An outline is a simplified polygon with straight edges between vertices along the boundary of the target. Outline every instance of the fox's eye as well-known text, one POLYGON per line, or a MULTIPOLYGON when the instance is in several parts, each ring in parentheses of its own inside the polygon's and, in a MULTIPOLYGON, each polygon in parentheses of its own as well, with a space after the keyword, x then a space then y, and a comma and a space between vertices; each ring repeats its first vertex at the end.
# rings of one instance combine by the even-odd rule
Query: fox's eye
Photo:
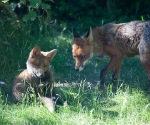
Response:
POLYGON ((85 55, 81 55, 81 59, 85 58, 85 55))
POLYGON ((38 67, 39 67, 39 63, 35 63, 34 65, 38 67))
POLYGON ((74 60, 76 57, 77 56, 73 56, 74 60))

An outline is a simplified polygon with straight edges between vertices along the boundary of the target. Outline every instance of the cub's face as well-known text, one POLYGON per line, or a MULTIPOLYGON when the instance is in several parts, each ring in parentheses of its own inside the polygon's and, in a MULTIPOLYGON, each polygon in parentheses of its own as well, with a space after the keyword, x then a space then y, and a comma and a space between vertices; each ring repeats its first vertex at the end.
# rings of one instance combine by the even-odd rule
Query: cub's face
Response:
POLYGON ((93 50, 92 39, 94 38, 91 38, 92 36, 91 37, 92 33, 91 34, 92 30, 90 28, 90 32, 87 33, 85 37, 84 35, 84 38, 79 37, 79 35, 78 35, 76 30, 74 28, 73 30, 74 37, 73 41, 72 50, 73 57, 75 61, 75 69, 78 71, 82 71, 84 68, 89 59, 93 57, 93 50))
POLYGON ((44 77, 46 71, 49 70, 50 62, 57 52, 57 50, 55 49, 51 51, 47 52, 42 52, 38 46, 37 46, 33 48, 29 55, 29 57, 26 64, 27 64, 27 69, 29 74, 31 74, 36 77, 40 78, 44 77))

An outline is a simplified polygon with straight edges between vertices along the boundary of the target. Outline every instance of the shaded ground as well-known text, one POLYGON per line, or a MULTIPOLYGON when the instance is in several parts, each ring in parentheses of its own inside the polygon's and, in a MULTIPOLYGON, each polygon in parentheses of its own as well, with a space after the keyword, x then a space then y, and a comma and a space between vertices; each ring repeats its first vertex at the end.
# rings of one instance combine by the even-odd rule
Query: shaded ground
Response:
MULTIPOLYGON (((69 63, 70 65, 65 67, 62 72, 60 72, 57 74, 55 71, 56 77, 56 82, 65 83, 71 84, 71 83, 75 84, 76 83, 85 82, 88 84, 97 85, 97 83, 99 79, 101 69, 102 69, 105 67, 109 60, 109 58, 103 59, 100 60, 100 59, 93 58, 86 66, 83 71, 79 72, 75 71, 74 66, 74 62, 73 64, 71 60, 69 63), (59 73, 60 74, 59 77, 58 76, 59 73)), ((120 76, 119 80, 117 81, 121 84, 123 83, 128 85, 132 88, 138 88, 142 90, 146 90, 148 87, 148 78, 144 69, 143 68, 139 59, 139 56, 138 56, 131 58, 127 58, 123 60, 120 76)), ((111 84, 112 72, 112 71, 107 74, 106 79, 105 81, 106 85, 111 84)))

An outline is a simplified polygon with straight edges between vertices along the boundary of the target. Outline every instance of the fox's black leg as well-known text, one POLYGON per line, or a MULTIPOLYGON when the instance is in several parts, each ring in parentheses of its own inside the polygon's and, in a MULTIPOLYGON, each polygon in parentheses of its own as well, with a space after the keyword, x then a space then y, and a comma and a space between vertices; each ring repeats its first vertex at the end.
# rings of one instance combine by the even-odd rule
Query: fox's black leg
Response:
POLYGON ((103 76, 104 70, 105 69, 101 70, 100 77, 100 81, 98 81, 98 89, 100 90, 104 88, 104 77, 103 76))
POLYGON ((116 80, 116 77, 117 79, 120 72, 121 65, 122 61, 122 56, 121 55, 115 56, 117 55, 111 57, 109 62, 107 66, 101 71, 100 76, 100 80, 98 88, 99 86, 99 90, 101 86, 104 86, 104 82, 106 74, 110 71, 110 70, 115 69, 114 72, 113 77, 113 81, 116 80))
POLYGON ((112 82, 115 86, 117 83, 118 79, 113 72, 112 78, 112 82))

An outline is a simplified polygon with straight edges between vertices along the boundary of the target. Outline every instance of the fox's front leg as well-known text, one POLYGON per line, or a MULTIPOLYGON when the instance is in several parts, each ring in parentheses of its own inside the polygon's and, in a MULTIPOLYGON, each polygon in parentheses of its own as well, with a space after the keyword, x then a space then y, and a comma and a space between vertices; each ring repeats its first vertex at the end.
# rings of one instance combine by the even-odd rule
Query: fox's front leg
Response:
POLYGON ((104 76, 105 69, 102 69, 100 75, 100 81, 98 81, 98 89, 100 90, 104 89, 104 87, 105 75, 104 76))
POLYGON ((114 77, 113 78, 114 80, 116 76, 117 78, 120 71, 121 64, 122 60, 122 58, 118 56, 112 56, 110 59, 109 63, 108 64, 105 68, 101 70, 100 77, 100 81, 98 83, 98 87, 99 89, 103 89, 104 87, 105 77, 108 72, 113 69, 115 69, 115 71, 113 75, 114 77), (118 63, 119 62, 121 63, 118 63))

